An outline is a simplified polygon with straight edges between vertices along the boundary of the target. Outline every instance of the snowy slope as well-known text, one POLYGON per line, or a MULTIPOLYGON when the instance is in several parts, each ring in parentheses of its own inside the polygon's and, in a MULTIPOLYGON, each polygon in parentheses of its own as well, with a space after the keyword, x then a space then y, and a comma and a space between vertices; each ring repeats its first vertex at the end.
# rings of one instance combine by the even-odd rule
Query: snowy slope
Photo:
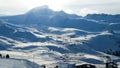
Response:
MULTIPOLYGON (((81 30, 73 28, 60 28, 50 27, 46 29, 46 32, 39 32, 39 30, 35 29, 33 31, 32 27, 31 30, 26 30, 29 32, 34 35, 34 36, 39 39, 40 38, 46 39, 44 38, 49 38, 52 40, 43 42, 39 41, 40 42, 36 41, 31 42, 29 41, 23 42, 25 41, 15 39, 10 37, 0 36, 1 42, 5 45, 0 45, 5 47, 8 49, 4 49, 0 51, 0 53, 7 54, 5 53, 9 53, 13 58, 23 58, 29 60, 33 62, 33 58, 34 60, 34 62, 40 64, 40 65, 42 64, 51 63, 55 63, 59 62, 61 58, 60 57, 64 55, 64 54, 69 56, 70 59, 68 60, 77 63, 83 62, 86 63, 91 63, 96 64, 94 63, 103 64, 105 60, 102 59, 105 59, 100 56, 106 56, 106 54, 100 52, 104 52, 108 50, 109 50, 109 48, 105 50, 99 45, 96 43, 103 43, 104 46, 102 47, 108 47, 109 43, 104 42, 97 40, 100 39, 101 41, 100 37, 104 38, 102 39, 103 40, 108 39, 107 41, 110 42, 111 46, 111 49, 116 50, 114 51, 119 50, 119 48, 113 44, 111 44, 112 42, 116 42, 117 38, 116 40, 113 39, 109 40, 109 36, 110 35, 112 35, 112 33, 106 32, 90 32, 83 30, 81 30), (94 38, 98 38, 98 39, 94 39, 94 38), (106 35, 106 39, 105 37, 106 35), (95 44, 94 42, 95 40, 95 44), (6 45, 8 46, 5 46, 6 45), (103 50, 100 50, 101 49, 103 50)), ((14 37, 16 37, 15 35, 14 37)), ((119 37, 119 34, 118 35, 119 37)))
MULTIPOLYGON (((35 63, 40 65, 47 64, 47 65, 52 64, 58 64, 63 62, 79 64, 88 63, 94 64, 103 65, 106 60, 105 56, 109 56, 114 60, 116 60, 119 64, 120 60, 120 58, 115 56, 106 54, 108 52, 112 53, 119 52, 120 50, 120 26, 119 21, 114 23, 115 22, 109 23, 104 21, 104 22, 99 20, 81 17, 73 14, 67 14, 62 11, 60 11, 56 12, 50 9, 46 6, 43 7, 38 7, 33 9, 27 13, 23 15, 11 16, 7 17, 9 16, 0 17, 0 53, 3 54, 10 54, 11 58, 22 59, 28 60, 35 63)), ((15 62, 24 66, 30 65, 32 64, 30 62, 30 64, 25 61, 24 60, 23 63, 18 63, 17 61, 21 61, 22 60, 8 59, 9 60, 4 59, 0 59, 0 60, 5 62, 15 60, 15 62), (27 63, 26 65, 22 64, 27 63)))
POLYGON ((32 62, 26 60, 14 59, 4 59, 0 58, 0 68, 40 68, 40 66, 32 62))

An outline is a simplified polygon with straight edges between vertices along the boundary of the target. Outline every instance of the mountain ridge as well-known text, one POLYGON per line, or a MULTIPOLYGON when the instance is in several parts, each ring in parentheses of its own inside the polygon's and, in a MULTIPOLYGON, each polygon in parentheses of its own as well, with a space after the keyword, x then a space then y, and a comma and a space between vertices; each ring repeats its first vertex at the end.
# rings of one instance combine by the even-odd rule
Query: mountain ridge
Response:
MULTIPOLYGON (((114 22, 112 21, 108 22, 109 18, 107 19, 108 20, 104 19, 104 15, 101 17, 102 19, 92 19, 92 16, 89 16, 89 18, 76 15, 72 14, 68 14, 62 11, 53 11, 46 6, 42 7, 35 8, 35 12, 34 9, 33 9, 25 14, 21 15, 13 16, 4 16, 0 17, 0 53, 9 53, 14 57, 24 58, 31 61, 32 60, 39 65, 47 63, 58 63, 65 60, 61 60, 61 56, 62 57, 66 59, 66 55, 68 57, 67 60, 74 61, 74 63, 78 63, 81 62, 85 63, 102 64, 104 63, 104 60, 100 60, 103 59, 105 58, 100 56, 109 56, 113 59, 115 58, 116 60, 120 58, 115 56, 120 56, 120 26, 119 21, 115 19, 115 20, 119 22, 114 22)), ((95 15, 93 14, 94 17, 98 16, 98 18, 102 15, 95 15)), ((116 18, 116 16, 111 16, 110 14, 110 19, 111 18, 116 18)), ((106 18, 109 17, 109 15, 108 14, 106 18)))

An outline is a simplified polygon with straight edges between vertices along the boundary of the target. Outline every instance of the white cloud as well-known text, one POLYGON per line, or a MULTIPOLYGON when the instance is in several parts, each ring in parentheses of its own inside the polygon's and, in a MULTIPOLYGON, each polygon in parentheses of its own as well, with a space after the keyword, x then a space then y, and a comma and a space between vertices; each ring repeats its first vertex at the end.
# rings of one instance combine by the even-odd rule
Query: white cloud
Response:
POLYGON ((55 10, 63 10, 67 12, 68 13, 73 13, 80 14, 84 15, 88 13, 94 13, 98 12, 105 13, 118 14, 120 10, 118 7, 119 5, 120 7, 120 0, 0 0, 0 14, 17 14, 24 13, 33 8, 36 7, 44 5, 49 5, 50 7, 51 8, 55 10))
POLYGON ((67 9, 63 11, 67 12, 65 13, 73 14, 74 12, 74 11, 70 9, 67 9))
POLYGON ((79 15, 86 16, 84 15, 90 14, 99 13, 99 12, 88 8, 84 8, 80 10, 79 15))

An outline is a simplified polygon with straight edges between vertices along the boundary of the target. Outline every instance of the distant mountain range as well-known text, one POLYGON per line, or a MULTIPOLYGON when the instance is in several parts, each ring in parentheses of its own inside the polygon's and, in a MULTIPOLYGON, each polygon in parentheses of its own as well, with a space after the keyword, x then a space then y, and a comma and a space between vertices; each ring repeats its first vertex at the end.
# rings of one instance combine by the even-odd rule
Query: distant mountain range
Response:
POLYGON ((108 24, 109 23, 118 23, 120 22, 119 17, 120 19, 120 15, 115 15, 99 14, 90 14, 84 17, 79 16, 74 14, 68 14, 63 11, 54 11, 50 9, 48 8, 50 7, 44 6, 40 7, 34 8, 27 12, 26 14, 13 16, 4 16, 0 17, 0 19, 1 19, 14 24, 26 25, 30 25, 28 26, 32 25, 47 26, 57 27, 70 28, 76 28, 85 30, 90 31, 90 30, 95 31, 103 31, 106 27, 108 24))
MULTIPOLYGON (((73 14, 68 14, 63 11, 54 11, 50 9, 46 6, 41 6, 43 7, 39 7, 31 9, 31 10, 26 13, 21 15, 9 16, 1 16, 0 19, 0 50, 17 51, 28 53, 32 53, 32 54, 37 56, 38 57, 45 55, 46 58, 52 58, 56 59, 56 57, 60 56, 63 54, 78 54, 78 53, 82 54, 101 55, 106 55, 103 53, 107 53, 113 55, 120 56, 120 14, 116 15, 102 14, 88 14, 88 15, 84 17, 73 14)), ((93 58, 94 59, 100 62, 100 60, 93 58)))
POLYGON ((112 23, 120 23, 120 14, 115 15, 105 14, 87 14, 89 15, 85 16, 85 18, 90 19, 97 20, 101 22, 112 23))

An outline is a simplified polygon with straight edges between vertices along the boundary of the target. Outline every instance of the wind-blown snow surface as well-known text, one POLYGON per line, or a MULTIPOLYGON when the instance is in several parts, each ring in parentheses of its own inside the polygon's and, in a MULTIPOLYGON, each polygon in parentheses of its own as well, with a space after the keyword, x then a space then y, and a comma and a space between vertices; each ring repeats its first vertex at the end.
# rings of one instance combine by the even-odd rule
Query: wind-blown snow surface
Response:
POLYGON ((40 68, 40 66, 32 62, 26 60, 14 59, 0 59, 0 68, 40 68))
MULTIPOLYGON (((47 8, 33 9, 29 12, 23 15, 11 16, 0 17, 0 53, 4 55, 9 54, 11 58, 22 59, 28 60, 37 64, 41 65, 45 64, 49 66, 52 66, 49 64, 53 64, 53 66, 56 64, 68 63, 71 64, 78 64, 89 63, 104 67, 104 63, 106 60, 105 56, 110 56, 111 58, 119 63, 120 62, 120 58, 115 56, 106 54, 106 52, 110 52, 112 53, 118 51, 120 51, 120 27, 119 21, 114 23, 115 22, 110 23, 103 21, 89 18, 89 19, 75 15, 71 15, 67 14, 62 11, 58 12, 55 12, 46 7, 47 8)), ((6 60, 5 59, 1 59, 1 61, 14 61, 14 59, 10 59, 6 60)), ((15 62, 19 61, 20 60, 16 60, 15 62)), ((24 63, 20 63, 18 64, 22 64, 24 63)))
MULTIPOLYGON (((119 39, 119 32, 114 32, 114 34, 108 31, 100 32, 91 32, 83 30, 72 28, 63 28, 49 27, 45 29, 45 30, 41 28, 42 29, 38 30, 34 28, 22 27, 16 26, 12 24, 5 22, 1 22, 0 28, 1 32, 4 28, 5 31, 10 31, 5 33, 0 32, 0 45, 1 49, 0 53, 4 55, 6 54, 10 54, 11 58, 24 59, 25 59, 40 65, 47 64, 56 64, 60 62, 66 61, 68 63, 82 64, 85 63, 99 64, 103 64, 103 68, 104 67, 104 63, 106 59, 104 56, 108 56, 109 55, 102 53, 107 51, 110 49, 111 49, 114 51, 118 50, 120 49, 116 46, 113 45, 118 43, 115 42, 119 39), (61 58, 61 57, 65 57, 68 56, 66 59, 61 58), (22 36, 21 33, 25 34, 25 36, 22 36), (102 46, 100 46, 100 43, 103 43, 102 46), (18 36, 14 36, 17 34, 18 32, 18 36), (118 38, 114 38, 115 35, 118 38), (28 38, 30 37, 34 39, 32 39, 28 38), (114 39, 111 38, 113 37, 114 39), (102 41, 105 40, 107 41, 102 41), (110 39, 109 37, 110 35, 110 39), (7 35, 8 34, 10 35, 7 35), (106 49, 103 49, 104 48, 106 49)), ((111 57, 112 59, 117 60, 120 58, 112 56, 111 57)), ((20 64, 22 64, 21 62, 20 64)), ((11 60, 12 62, 12 59, 11 60)))

